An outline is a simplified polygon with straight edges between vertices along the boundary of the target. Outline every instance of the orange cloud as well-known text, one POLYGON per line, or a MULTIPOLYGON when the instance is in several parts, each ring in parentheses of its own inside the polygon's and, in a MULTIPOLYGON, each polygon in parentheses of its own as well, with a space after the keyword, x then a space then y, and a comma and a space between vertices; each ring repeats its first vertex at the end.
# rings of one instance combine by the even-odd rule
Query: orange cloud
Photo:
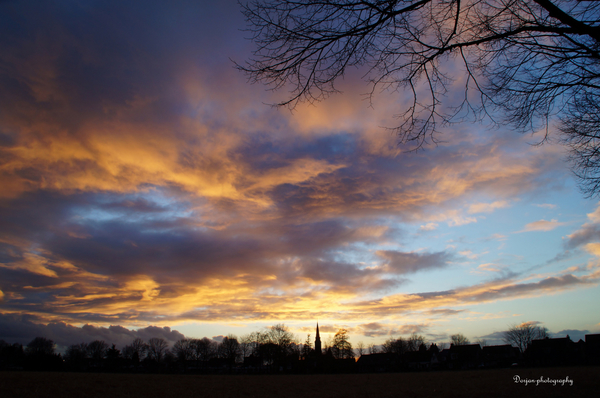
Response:
MULTIPOLYGON (((539 188, 559 161, 554 146, 517 150, 493 132, 484 140, 478 126, 443 133, 447 142, 418 153, 404 153, 397 136, 376 126, 394 126, 398 121, 388 118, 404 105, 383 95, 375 99, 374 110, 358 98, 336 96, 317 106, 302 104, 292 114, 263 106, 273 97, 245 84, 243 79, 205 48, 222 51, 219 34, 197 45, 207 35, 183 33, 166 46, 154 24, 136 26, 125 41, 112 30, 74 32, 57 17, 31 19, 21 31, 30 33, 3 45, 2 116, 0 123, 0 270, 2 313, 36 314, 40 320, 128 324, 278 320, 331 319, 334 326, 358 318, 364 321, 356 330, 374 335, 388 332, 389 321, 414 313, 453 313, 455 307, 544 294, 597 283, 596 269, 583 270, 587 275, 558 274, 540 278, 488 282, 441 292, 405 293, 412 286, 406 276, 449 268, 454 252, 402 249, 410 240, 403 228, 414 222, 425 231, 433 231, 442 223, 457 227, 479 221, 474 215, 504 208, 519 195, 539 188)), ((574 246, 579 236, 590 254, 599 251, 590 242, 596 231, 591 227, 571 237, 574 246)), ((527 225, 525 230, 547 230, 563 224, 544 220, 527 225)), ((341 88, 352 94, 361 93, 354 77, 341 88)), ((457 248, 465 257, 476 258, 471 250, 457 248)), ((589 216, 592 222, 599 220, 598 211, 589 216)), ((412 322, 414 331, 426 324, 412 322)), ((189 29, 203 28, 203 24, 194 23, 189 29)))
POLYGON ((470 205, 468 211, 470 214, 483 213, 490 213, 498 209, 505 208, 509 206, 508 201, 504 200, 502 201, 496 201, 492 203, 477 203, 470 205))
POLYGON ((560 226, 565 225, 565 223, 558 222, 555 218, 549 221, 545 220, 541 220, 529 223, 525 226, 523 230, 519 231, 520 232, 545 231, 544 232, 550 231, 560 226))

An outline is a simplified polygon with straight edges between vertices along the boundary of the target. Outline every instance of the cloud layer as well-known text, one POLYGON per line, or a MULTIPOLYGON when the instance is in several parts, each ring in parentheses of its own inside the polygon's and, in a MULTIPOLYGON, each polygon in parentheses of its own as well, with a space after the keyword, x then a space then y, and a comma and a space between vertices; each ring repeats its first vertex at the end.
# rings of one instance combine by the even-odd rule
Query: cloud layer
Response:
MULTIPOLYGON (((231 66, 230 57, 245 56, 249 48, 237 30, 242 23, 235 1, 212 5, 183 1, 164 8, 160 2, 105 2, 102 6, 77 2, 58 5, 25 1, 0 3, 0 63, 0 184, 0 298, 4 324, 17 328, 27 322, 49 325, 38 332, 67 335, 71 324, 142 326, 182 322, 241 322, 315 319, 366 320, 358 330, 366 336, 381 336, 380 320, 413 312, 462 311, 462 307, 500 300, 531 297, 598 283, 596 265, 576 271, 559 270, 547 275, 510 273, 499 279, 448 285, 444 290, 407 288, 415 278, 446 272, 462 272, 476 256, 425 241, 413 248, 415 236, 437 233, 439 229, 473 225, 510 206, 522 195, 535 195, 557 187, 556 176, 564 172, 558 149, 550 145, 532 150, 519 135, 482 130, 480 125, 445 132, 446 143, 419 153, 403 153, 386 130, 375 127, 377 119, 399 103, 387 103, 373 111, 344 97, 336 97, 317 108, 301 106, 293 115, 264 106, 272 98, 259 87, 249 86, 231 66), (422 226, 418 234, 409 232, 415 226, 422 226)), ((598 216, 570 235, 564 246, 570 250, 584 246, 592 256, 597 256, 598 216)), ((117 328, 87 327, 89 334, 120 342, 134 335, 117 328)), ((567 224, 543 219, 525 225, 522 231, 549 231, 567 224)), ((353 81, 348 81, 348 91, 360 92, 353 81)), ((397 327, 399 333, 421 329, 397 327)), ((490 230, 487 236, 504 236, 490 230)), ((172 340, 176 332, 165 330, 172 340)))

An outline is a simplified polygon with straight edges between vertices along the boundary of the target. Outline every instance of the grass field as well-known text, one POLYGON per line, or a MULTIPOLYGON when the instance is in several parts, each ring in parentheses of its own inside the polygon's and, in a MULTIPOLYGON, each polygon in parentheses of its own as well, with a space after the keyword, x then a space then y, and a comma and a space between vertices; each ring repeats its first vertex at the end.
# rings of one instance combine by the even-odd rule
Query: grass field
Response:
POLYGON ((321 375, 172 375, 126 374, 51 373, 39 372, 0 372, 0 397, 108 397, 112 398, 129 397, 214 397, 218 398, 237 397, 347 397, 374 398, 397 397, 512 397, 600 397, 600 367, 567 367, 565 368, 519 369, 413 373, 321 375), (573 381, 572 387, 568 382, 564 385, 547 383, 531 384, 515 383, 514 378, 517 374, 522 379, 537 380, 541 379, 562 380, 567 378, 573 381))

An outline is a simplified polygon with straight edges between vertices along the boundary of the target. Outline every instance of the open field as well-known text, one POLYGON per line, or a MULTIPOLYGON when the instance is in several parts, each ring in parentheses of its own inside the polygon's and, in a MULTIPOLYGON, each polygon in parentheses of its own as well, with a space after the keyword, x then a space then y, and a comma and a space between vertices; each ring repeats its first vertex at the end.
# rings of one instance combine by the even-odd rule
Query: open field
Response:
POLYGON ((565 367, 566 368, 518 369, 415 373, 321 375, 160 375, 136 374, 107 374, 24 372, 0 372, 0 396, 5 397, 152 397, 216 397, 220 398, 235 397, 348 397, 373 398, 396 397, 544 397, 600 397, 600 367, 565 367), (549 378, 558 382, 555 386, 550 383, 530 384, 514 383, 515 374, 522 379, 536 380, 549 378), (573 384, 560 385, 560 381, 568 378, 573 384))

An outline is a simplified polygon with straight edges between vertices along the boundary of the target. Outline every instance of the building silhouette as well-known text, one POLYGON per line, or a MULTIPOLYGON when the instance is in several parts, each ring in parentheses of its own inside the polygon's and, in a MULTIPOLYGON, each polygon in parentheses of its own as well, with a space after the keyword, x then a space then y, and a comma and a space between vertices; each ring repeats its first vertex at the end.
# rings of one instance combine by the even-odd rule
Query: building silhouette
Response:
POLYGON ((315 348, 315 352, 317 355, 321 355, 322 354, 321 341, 319 331, 318 321, 317 323, 316 329, 315 348))

